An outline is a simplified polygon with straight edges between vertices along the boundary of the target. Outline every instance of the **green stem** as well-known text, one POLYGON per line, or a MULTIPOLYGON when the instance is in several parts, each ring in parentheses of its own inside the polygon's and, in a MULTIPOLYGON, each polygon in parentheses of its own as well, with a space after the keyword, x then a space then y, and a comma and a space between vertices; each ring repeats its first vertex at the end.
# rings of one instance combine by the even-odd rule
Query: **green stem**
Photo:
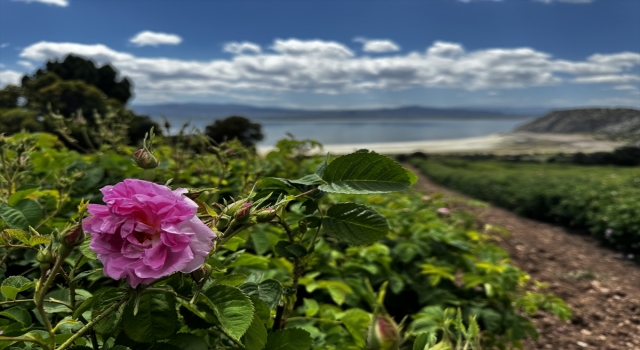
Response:
POLYGON ((48 349, 47 345, 36 339, 27 337, 8 337, 0 336, 0 341, 13 341, 17 342, 21 341, 26 342, 31 342, 39 344, 43 349, 48 349))
POLYGON ((128 301, 128 297, 127 297, 114 304, 102 312, 102 313, 95 317, 88 323, 75 333, 60 346, 57 350, 62 350, 66 349, 72 345, 76 339, 80 337, 94 326, 101 320, 107 316, 112 312, 118 308, 124 303, 128 301))

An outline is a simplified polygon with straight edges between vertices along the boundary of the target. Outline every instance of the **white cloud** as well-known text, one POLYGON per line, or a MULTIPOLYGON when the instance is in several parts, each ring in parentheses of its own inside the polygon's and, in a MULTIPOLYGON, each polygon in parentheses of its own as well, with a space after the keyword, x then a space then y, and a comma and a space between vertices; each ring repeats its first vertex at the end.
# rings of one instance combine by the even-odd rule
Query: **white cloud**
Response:
POLYGON ((12 0, 15 1, 29 3, 35 2, 50 5, 58 6, 62 7, 66 7, 70 4, 68 0, 12 0))
POLYGON ((137 34, 129 40, 132 43, 137 46, 147 46, 170 45, 176 45, 182 43, 182 38, 176 34, 172 34, 157 32, 148 31, 144 31, 137 34))
POLYGON ((272 51, 250 49, 251 43, 231 43, 223 49, 237 54, 228 59, 198 60, 186 60, 156 57, 139 57, 129 53, 114 50, 102 44, 89 45, 73 43, 40 42, 25 48, 20 54, 21 58, 39 62, 62 57, 70 53, 84 56, 101 63, 111 63, 135 83, 137 99, 156 100, 163 96, 187 95, 200 97, 215 94, 229 96, 254 92, 271 95, 289 91, 328 94, 359 93, 375 90, 391 91, 421 87, 495 91, 501 89, 556 85, 566 83, 627 85, 640 81, 640 76, 636 73, 640 68, 640 53, 628 52, 609 54, 598 54, 576 61, 555 59, 550 54, 529 48, 491 48, 467 52, 461 44, 437 41, 423 51, 372 57, 355 55, 349 48, 339 42, 316 40, 276 39, 271 47, 272 51))
POLYGON ((9 84, 18 85, 23 75, 23 73, 11 70, 3 70, 5 71, 0 71, 0 88, 9 84))
POLYGON ((16 62, 23 67, 30 70, 36 67, 34 65, 32 62, 24 60, 20 60, 16 62))
POLYGON ((613 89, 617 90, 630 91, 636 91, 640 90, 638 87, 630 84, 626 84, 628 85, 618 85, 613 87, 613 89))
POLYGON ((232 42, 224 44, 223 51, 238 55, 248 53, 260 53, 263 51, 259 45, 249 42, 232 42))
POLYGON ((1 43, 0 45, 0 49, 3 49, 9 46, 9 43, 1 43))
POLYGON ((401 51, 399 45, 390 40, 373 39, 369 39, 357 37, 353 41, 360 42, 364 45, 362 49, 364 52, 381 53, 401 51))
POLYGON ((330 41, 312 40, 305 41, 296 39, 287 39, 289 40, 276 39, 272 47, 273 50, 284 55, 291 56, 315 56, 339 58, 346 58, 354 56, 352 51, 342 44, 330 41))

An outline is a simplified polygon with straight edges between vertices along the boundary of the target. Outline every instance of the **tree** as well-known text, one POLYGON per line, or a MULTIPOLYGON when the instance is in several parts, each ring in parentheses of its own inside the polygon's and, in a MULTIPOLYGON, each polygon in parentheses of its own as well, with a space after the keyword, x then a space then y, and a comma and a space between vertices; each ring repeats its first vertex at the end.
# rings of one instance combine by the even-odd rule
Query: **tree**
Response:
POLYGON ((27 109, 19 108, 0 108, 0 134, 6 134, 8 135, 17 133, 22 131, 31 132, 43 131, 43 124, 38 120, 35 112, 27 109))
POLYGON ((256 142, 263 140, 264 136, 261 129, 261 125, 257 123, 253 123, 247 118, 239 116, 231 116, 222 120, 215 120, 214 123, 206 127, 205 134, 217 142, 221 143, 228 140, 237 139, 244 145, 248 147, 254 147, 256 142))

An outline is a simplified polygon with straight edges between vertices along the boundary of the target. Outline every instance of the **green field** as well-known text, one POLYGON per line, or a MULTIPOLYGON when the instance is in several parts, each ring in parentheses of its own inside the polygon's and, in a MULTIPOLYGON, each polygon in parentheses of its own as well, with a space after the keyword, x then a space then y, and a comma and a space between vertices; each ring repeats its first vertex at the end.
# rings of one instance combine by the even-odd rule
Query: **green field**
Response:
POLYGON ((412 159, 412 163, 433 180, 448 187, 479 199, 485 200, 531 218, 557 223, 571 227, 586 229, 594 236, 610 245, 631 253, 640 251, 640 218, 637 214, 640 209, 640 169, 628 167, 514 163, 491 161, 473 161, 450 158, 439 158, 431 160, 412 159))

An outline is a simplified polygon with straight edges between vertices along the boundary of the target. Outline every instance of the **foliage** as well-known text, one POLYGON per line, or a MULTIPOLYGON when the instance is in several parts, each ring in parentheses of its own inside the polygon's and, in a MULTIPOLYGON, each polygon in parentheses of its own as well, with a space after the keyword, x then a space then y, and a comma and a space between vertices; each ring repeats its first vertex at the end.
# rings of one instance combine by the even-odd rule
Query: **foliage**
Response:
POLYGON ((42 130, 59 134, 67 146, 74 147, 85 152, 95 152, 100 148, 91 143, 100 143, 93 139, 94 135, 85 138, 82 128, 99 128, 100 121, 96 116, 110 116, 126 127, 121 134, 127 139, 118 139, 115 143, 137 143, 152 126, 159 130, 159 126, 147 116, 138 116, 125 108, 127 101, 132 97, 131 84, 126 77, 119 78, 116 70, 108 64, 97 68, 94 62, 77 56, 69 55, 62 62, 48 61, 43 69, 39 69, 32 75, 24 75, 20 87, 11 85, 0 90, 0 133, 13 134, 22 131, 34 132, 42 130))
POLYGON ((239 140, 245 147, 253 147, 256 142, 260 141, 264 138, 260 124, 251 122, 249 119, 239 116, 231 116, 221 120, 215 120, 214 123, 206 127, 205 134, 218 143, 221 143, 235 139, 239 140))
POLYGON ((363 151, 340 157, 317 158, 304 156, 304 151, 320 145, 311 141, 285 140, 267 157, 259 157, 236 141, 213 144, 201 133, 184 133, 164 144, 161 136, 143 149, 158 159, 157 168, 141 169, 132 160, 135 149, 118 144, 89 155, 66 149, 55 136, 44 134, 19 134, 2 141, 0 248, 0 331, 0 348, 87 349, 332 349, 441 349, 458 346, 472 349, 517 347, 522 339, 536 334, 526 314, 545 307, 565 318, 571 314, 560 299, 527 288, 529 277, 509 263, 507 254, 493 244, 467 213, 438 214, 448 203, 440 198, 426 199, 416 194, 395 192, 409 187, 415 176, 385 156, 363 151), (112 280, 102 274, 102 265, 78 228, 89 203, 102 203, 99 189, 127 178, 137 178, 189 189, 188 196, 199 204, 198 217, 219 235, 203 267, 189 274, 175 273, 134 289, 125 282, 112 280), (363 159, 373 165, 362 169, 363 159))
POLYGON ((559 223, 567 226, 587 229, 592 235, 615 247, 632 253, 640 251, 640 217, 636 214, 640 209, 640 174, 636 168, 610 167, 591 167, 545 164, 519 164, 484 161, 473 162, 457 159, 433 161, 414 160, 413 164, 435 181, 462 192, 512 210, 522 215, 541 220, 559 223))

